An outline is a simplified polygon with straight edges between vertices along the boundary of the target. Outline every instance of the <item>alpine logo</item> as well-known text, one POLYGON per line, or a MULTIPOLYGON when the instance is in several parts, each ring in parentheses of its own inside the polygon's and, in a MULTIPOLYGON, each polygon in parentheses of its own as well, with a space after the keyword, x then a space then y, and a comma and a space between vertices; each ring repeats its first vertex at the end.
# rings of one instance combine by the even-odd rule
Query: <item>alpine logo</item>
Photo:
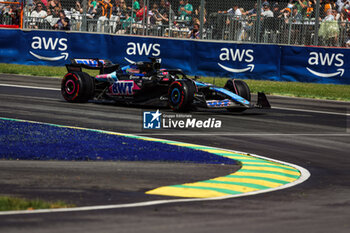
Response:
POLYGON ((332 67, 333 65, 337 68, 336 72, 326 73, 313 70, 316 68, 310 67, 306 67, 307 70, 314 75, 319 77, 326 78, 330 78, 339 76, 341 77, 345 74, 345 69, 341 67, 344 65, 344 54, 338 53, 337 54, 333 53, 323 53, 311 52, 309 56, 308 63, 309 66, 313 66, 332 67))
MULTIPOLYGON (((236 61, 250 63, 254 61, 254 57, 253 55, 254 51, 251 49, 242 49, 244 50, 237 49, 235 50, 231 48, 223 48, 221 49, 221 53, 219 56, 220 61, 224 62, 231 61, 235 62, 236 61)), ((255 66, 254 64, 248 64, 246 68, 243 68, 239 69, 226 66, 220 63, 217 64, 223 69, 230 72, 235 73, 241 73, 249 71, 251 72, 254 70, 255 66)))
MULTIPOLYGON (((139 43, 129 42, 127 45, 126 53, 130 56, 149 56, 156 57, 160 56, 160 44, 156 44, 149 43, 151 44, 145 43, 139 43)), ((133 63, 135 63, 135 61, 131 60, 126 57, 124 59, 128 62, 132 64, 133 63)))
POLYGON ((67 45, 67 41, 69 41, 65 38, 60 38, 44 37, 34 36, 32 39, 30 54, 40 60, 51 61, 67 60, 69 56, 69 52, 66 52, 68 47, 67 45))

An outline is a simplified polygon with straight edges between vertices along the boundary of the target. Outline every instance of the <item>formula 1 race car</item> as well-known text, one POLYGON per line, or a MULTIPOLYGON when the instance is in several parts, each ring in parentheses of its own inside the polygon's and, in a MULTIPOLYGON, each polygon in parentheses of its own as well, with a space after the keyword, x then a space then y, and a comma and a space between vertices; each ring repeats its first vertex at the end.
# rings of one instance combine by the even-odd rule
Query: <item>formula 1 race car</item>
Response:
POLYGON ((229 79, 223 89, 212 84, 197 81, 197 77, 193 79, 188 78, 181 69, 161 69, 160 60, 155 58, 150 58, 150 61, 138 62, 122 67, 107 60, 93 59, 72 59, 71 64, 66 65, 68 73, 63 77, 61 85, 61 92, 65 100, 69 102, 86 102, 90 100, 103 100, 107 99, 128 104, 164 103, 175 111, 187 111, 195 107, 200 107, 216 109, 221 108, 225 108, 230 111, 239 112, 252 108, 270 108, 270 105, 264 93, 258 93, 258 101, 256 105, 250 104, 251 96, 250 89, 244 81, 229 79), (93 69, 100 70, 99 75, 92 77, 88 74, 82 71, 82 69, 93 69))

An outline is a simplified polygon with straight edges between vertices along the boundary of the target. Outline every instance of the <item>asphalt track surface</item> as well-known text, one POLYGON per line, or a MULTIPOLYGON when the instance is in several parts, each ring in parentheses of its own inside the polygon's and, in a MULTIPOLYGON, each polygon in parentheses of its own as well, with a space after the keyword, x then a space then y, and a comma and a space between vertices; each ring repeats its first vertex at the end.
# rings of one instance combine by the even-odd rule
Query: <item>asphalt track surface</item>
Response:
MULTIPOLYGON (((153 108, 143 108, 105 103, 69 104, 62 99, 59 92, 60 80, 51 78, 30 77, 11 75, 0 75, 0 117, 12 118, 113 131, 161 138, 248 152, 299 165, 309 170, 312 175, 306 182, 288 189, 253 196, 217 201, 181 203, 142 207, 79 212, 0 216, 0 232, 253 232, 349 232, 350 226, 350 136, 349 103, 343 102, 309 100, 270 96, 269 100, 274 108, 270 110, 252 110, 239 114, 205 111, 191 112, 193 117, 202 118, 213 117, 223 121, 223 130, 174 130, 148 131, 142 130, 142 112, 153 108), (47 89, 17 87, 24 86, 43 87, 47 89)), ((69 162, 47 161, 0 161, 0 194, 10 194, 32 198, 37 197, 49 200, 59 199, 74 203, 79 206, 136 202, 161 199, 162 197, 142 194, 149 189, 164 185, 202 180, 232 172, 235 166, 164 163, 122 162, 69 162)), ((163 109, 161 111, 170 114, 171 110, 163 109)))

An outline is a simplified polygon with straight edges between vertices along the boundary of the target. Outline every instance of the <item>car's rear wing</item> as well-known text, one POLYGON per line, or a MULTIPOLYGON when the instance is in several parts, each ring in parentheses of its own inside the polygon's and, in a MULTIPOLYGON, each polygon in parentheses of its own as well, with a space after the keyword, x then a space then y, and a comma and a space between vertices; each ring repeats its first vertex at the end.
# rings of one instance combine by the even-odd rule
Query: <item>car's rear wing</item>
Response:
POLYGON ((104 74, 111 73, 118 69, 120 65, 116 64, 113 64, 111 61, 103 59, 82 59, 74 58, 76 59, 71 59, 71 64, 66 64, 66 67, 68 72, 77 71, 81 72, 83 68, 84 69, 96 70, 100 70, 100 74, 104 74))

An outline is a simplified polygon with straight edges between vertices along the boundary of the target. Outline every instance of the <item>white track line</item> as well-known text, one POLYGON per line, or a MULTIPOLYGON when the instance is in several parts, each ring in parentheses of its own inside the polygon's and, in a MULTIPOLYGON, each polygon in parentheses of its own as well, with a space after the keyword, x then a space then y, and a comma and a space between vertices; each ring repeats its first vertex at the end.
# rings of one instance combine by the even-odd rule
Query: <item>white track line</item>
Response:
POLYGON ((10 87, 23 88, 32 89, 47 90, 59 91, 62 89, 54 88, 41 87, 31 86, 20 85, 8 84, 0 84, 0 86, 6 87, 10 87))
POLYGON ((246 136, 250 137, 255 136, 308 136, 335 137, 339 137, 350 136, 350 134, 348 133, 319 133, 320 134, 314 133, 304 133, 302 134, 298 133, 292 134, 294 133, 284 133, 286 134, 280 133, 222 133, 218 133, 212 132, 214 133, 139 133, 136 135, 141 136, 246 136))
MULTIPOLYGON (((301 109, 290 108, 278 107, 272 107, 272 109, 284 110, 291 111, 307 112, 314 113, 324 114, 333 115, 350 116, 350 114, 348 113, 341 113, 333 112, 319 111, 315 110, 301 109)), ((350 102, 349 103, 350 105, 350 102)))
MULTIPOLYGON (((309 171, 297 165, 257 155, 253 154, 249 154, 251 156, 272 161, 293 167, 299 170, 301 174, 300 178, 290 183, 274 188, 235 195, 229 195, 221 197, 207 198, 201 198, 179 199, 171 199, 152 201, 132 203, 125 204, 107 205, 90 206, 69 208, 51 209, 34 210, 14 211, 8 211, 0 212, 0 215, 7 215, 30 214, 50 213, 67 212, 86 211, 101 210, 114 209, 129 208, 142 207, 158 205, 164 204, 193 202, 208 201, 223 200, 232 198, 236 198, 245 196, 249 196, 264 193, 271 192, 284 189, 289 188, 304 182, 310 177, 309 171)), ((224 149, 215 147, 210 148, 224 150, 231 152, 245 154, 249 155, 245 152, 224 149)), ((47 123, 29 121, 23 121, 26 122, 42 124, 49 124, 47 123)), ((132 134, 121 134, 121 136, 132 136, 132 134)), ((111 133, 115 134, 117 132, 105 131, 101 132, 111 133)), ((82 128, 80 129, 85 130, 92 130, 94 129, 82 128)), ((68 126, 62 126, 64 127, 71 128, 68 126)), ((173 142, 179 142, 175 141, 171 140, 173 142)), ((203 146, 202 144, 197 146, 203 146)))
MULTIPOLYGON (((272 109, 282 110, 291 111, 307 112, 314 113, 324 114, 333 115, 350 116, 350 114, 348 113, 344 113, 330 112, 313 110, 301 109, 290 108, 278 107, 272 107, 272 109)), ((12 84, 0 84, 0 86, 6 87, 10 87, 25 88, 31 89, 48 90, 59 91, 62 89, 56 88, 39 87, 33 86, 16 85, 12 84)))

